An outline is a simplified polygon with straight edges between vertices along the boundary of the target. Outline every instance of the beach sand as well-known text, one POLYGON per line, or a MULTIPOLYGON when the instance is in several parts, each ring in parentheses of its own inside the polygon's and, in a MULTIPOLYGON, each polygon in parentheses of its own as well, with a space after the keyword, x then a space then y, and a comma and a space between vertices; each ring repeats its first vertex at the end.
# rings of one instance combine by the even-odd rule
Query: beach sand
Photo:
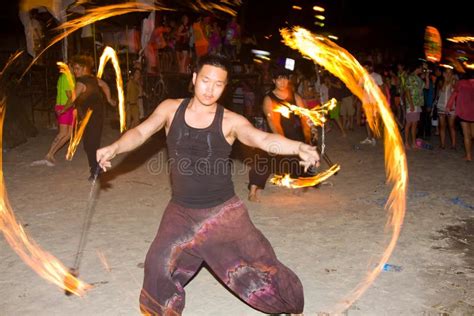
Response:
MULTIPOLYGON (((388 215, 383 206, 391 189, 385 179, 383 146, 380 141, 375 147, 358 144, 365 136, 365 128, 359 128, 344 139, 336 129, 327 135, 327 152, 333 161, 342 165, 341 171, 320 187, 298 195, 288 189, 268 185, 262 195, 262 203, 247 202, 248 168, 238 160, 234 160, 234 182, 237 195, 245 201, 252 219, 273 245, 279 259, 299 275, 305 290, 305 315, 321 315, 328 312, 356 286, 375 265, 390 236, 385 227, 388 215)), ((138 301, 143 275, 143 262, 149 246, 155 235, 163 211, 170 197, 169 177, 162 162, 166 154, 163 137, 160 133, 135 152, 117 157, 113 162, 114 168, 104 175, 80 268, 80 278, 96 286, 85 297, 65 296, 62 290, 42 279, 25 264, 8 245, 4 238, 0 239, 0 315, 139 315, 138 301), (110 267, 108 272, 98 255, 103 253, 110 267)), ((345 315, 474 315, 474 164, 462 161, 463 149, 456 150, 420 150, 407 152, 410 183, 408 189, 406 216, 398 243, 388 263, 402 267, 401 272, 383 271, 368 290, 346 311, 345 315)), ((30 166, 32 162, 42 158, 55 134, 55 130, 40 130, 39 136, 16 148, 4 153, 3 169, 10 201, 18 220, 24 225, 29 236, 68 266, 72 265, 79 240, 90 187, 86 157, 81 145, 72 161, 64 161, 64 149, 58 154, 56 167, 30 166)), ((204 267, 186 288, 186 305, 183 315, 263 315, 242 302, 220 284, 204 267)), ((119 136, 119 132, 107 123, 102 144, 109 144, 119 136)), ((463 141, 458 134, 459 145, 463 141)))

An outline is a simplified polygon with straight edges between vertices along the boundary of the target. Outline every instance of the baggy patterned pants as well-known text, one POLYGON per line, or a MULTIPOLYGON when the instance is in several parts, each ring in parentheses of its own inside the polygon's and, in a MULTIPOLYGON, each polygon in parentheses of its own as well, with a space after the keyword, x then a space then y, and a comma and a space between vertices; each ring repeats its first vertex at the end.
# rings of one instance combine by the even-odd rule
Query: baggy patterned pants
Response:
POLYGON ((181 315, 185 302, 185 292, 183 288, 198 270, 204 261, 223 283, 249 305, 265 313, 303 313, 304 298, 302 285, 295 273, 278 261, 272 247, 269 242, 250 220, 246 207, 238 197, 234 197, 217 207, 202 209, 190 209, 170 202, 166 209, 156 236, 149 249, 145 262, 144 282, 140 297, 140 307, 143 314, 156 315, 181 315))

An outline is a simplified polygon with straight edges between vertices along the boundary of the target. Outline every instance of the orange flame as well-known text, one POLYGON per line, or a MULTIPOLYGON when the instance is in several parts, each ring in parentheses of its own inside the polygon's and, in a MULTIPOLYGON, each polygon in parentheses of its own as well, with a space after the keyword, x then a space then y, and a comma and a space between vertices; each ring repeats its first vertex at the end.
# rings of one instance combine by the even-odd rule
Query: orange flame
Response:
POLYGON ((289 118, 290 113, 292 112, 300 116, 305 116, 310 119, 315 126, 322 126, 327 121, 325 116, 328 112, 336 107, 337 103, 336 99, 333 98, 323 105, 319 105, 311 109, 303 108, 286 102, 281 105, 277 105, 272 111, 277 112, 284 116, 284 117, 289 118))
POLYGON ((275 112, 279 113, 283 116, 287 118, 289 118, 292 111, 287 106, 283 105, 277 105, 273 110, 273 112, 275 112))
POLYGON ((118 95, 119 107, 120 129, 121 133, 126 130, 126 119, 123 83, 120 66, 117 55, 114 49, 107 46, 104 50, 100 58, 100 62, 97 75, 98 79, 102 77, 105 66, 108 60, 111 59, 115 71, 116 77, 116 84, 118 95))
MULTIPOLYGON (((97 76, 100 78, 103 74, 104 69, 106 64, 109 59, 111 59, 113 64, 116 75, 116 82, 118 94, 119 103, 119 107, 120 127, 122 133, 126 128, 126 115, 125 111, 123 83, 121 75, 120 64, 119 66, 118 58, 114 50, 110 47, 106 47, 103 53, 100 58, 100 63, 97 76)), ((72 160, 73 157, 81 140, 86 126, 92 114, 92 110, 89 108, 87 111, 85 116, 81 122, 79 127, 76 119, 74 128, 72 132, 71 139, 66 157, 67 160, 72 160)))
MULTIPOLYGON (((6 240, 14 251, 19 255, 21 259, 35 271, 38 275, 61 288, 79 296, 84 295, 87 290, 92 287, 88 284, 83 282, 70 273, 66 267, 57 259, 52 255, 39 247, 36 242, 28 237, 23 227, 17 222, 7 196, 3 175, 3 170, 0 170, 0 228, 6 240)), ((3 123, 5 115, 6 98, 3 94, 0 101, 0 149, 2 146, 3 123)), ((0 151, 0 166, 2 163, 2 149, 0 151)))
POLYGON ((67 161, 68 160, 72 160, 73 157, 81 140, 86 126, 92 114, 92 110, 89 108, 86 113, 85 116, 80 123, 78 125, 78 121, 76 117, 75 119, 75 123, 68 149, 66 156, 67 161))
POLYGON ((376 132, 377 126, 376 114, 379 114, 384 125, 385 162, 387 181, 394 185, 385 207, 390 214, 386 224, 392 231, 392 235, 376 267, 367 274, 366 278, 359 283, 356 287, 336 308, 339 313, 346 309, 366 291, 381 272, 383 266, 388 260, 396 245, 404 218, 406 207, 406 195, 408 176, 407 163, 403 144, 391 111, 383 94, 365 70, 350 53, 328 39, 317 36, 302 28, 296 27, 292 30, 285 29, 281 31, 285 44, 300 51, 304 55, 321 65, 344 82, 351 92, 364 102, 364 109, 366 113, 371 113, 367 117, 370 128, 376 132))
POLYGON ((340 170, 340 165, 336 164, 329 169, 313 177, 302 177, 295 179, 292 178, 287 174, 283 176, 279 175, 276 175, 269 181, 273 184, 290 188, 301 188, 305 187, 314 186, 324 181, 340 170))
MULTIPOLYGON (((305 116, 310 119, 315 126, 323 126, 326 121, 325 115, 331 110, 335 108, 337 104, 337 100, 333 98, 326 103, 315 107, 311 109, 308 109, 293 105, 286 102, 284 104, 276 106, 273 111, 279 113, 288 119, 291 112, 301 116, 305 116)), ((292 178, 288 174, 284 176, 276 175, 269 181, 272 183, 279 186, 283 186, 289 188, 299 188, 317 185, 318 184, 327 179, 340 170, 340 166, 336 164, 330 167, 331 168, 312 177, 301 177, 296 179, 292 178)))
POLYGON ((234 6, 238 6, 240 5, 242 1, 238 0, 221 0, 219 1, 220 3, 211 2, 205 3, 201 0, 196 0, 198 1, 189 1, 188 6, 189 7, 197 11, 203 10, 212 12, 213 11, 221 11, 225 13, 229 14, 233 16, 237 15, 237 11, 233 9, 234 6))

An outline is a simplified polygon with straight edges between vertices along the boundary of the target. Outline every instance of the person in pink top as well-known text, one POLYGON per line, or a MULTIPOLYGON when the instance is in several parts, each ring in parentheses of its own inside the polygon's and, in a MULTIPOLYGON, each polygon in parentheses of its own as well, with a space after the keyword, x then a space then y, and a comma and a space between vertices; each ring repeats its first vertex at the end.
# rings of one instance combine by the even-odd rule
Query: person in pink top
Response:
POLYGON ((474 136, 474 81, 473 77, 474 73, 471 71, 466 73, 463 79, 459 80, 456 84, 446 107, 449 112, 455 104, 455 113, 457 117, 459 117, 464 136, 464 144, 466 153, 465 160, 468 161, 472 161, 472 139, 474 136))

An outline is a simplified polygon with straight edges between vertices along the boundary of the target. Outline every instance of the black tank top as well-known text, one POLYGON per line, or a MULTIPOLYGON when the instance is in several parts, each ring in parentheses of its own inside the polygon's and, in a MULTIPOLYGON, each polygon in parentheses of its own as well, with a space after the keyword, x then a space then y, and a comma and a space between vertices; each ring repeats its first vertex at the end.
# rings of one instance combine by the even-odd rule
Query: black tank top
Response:
MULTIPOLYGON (((301 119, 296 115, 290 112, 289 119, 280 114, 280 123, 285 137, 296 141, 300 141, 304 142, 305 140, 301 122, 301 119)), ((284 100, 279 98, 271 91, 268 95, 272 100, 274 102, 281 104, 287 103, 295 105, 296 103, 295 97, 293 93, 290 93, 288 97, 284 100)))
POLYGON ((172 195, 172 201, 187 208, 210 208, 223 203, 235 195, 231 175, 231 161, 229 157, 232 147, 226 140, 222 130, 222 125, 224 109, 221 105, 217 105, 215 116, 212 122, 208 127, 200 129, 189 126, 185 121, 185 112, 191 99, 184 99, 176 111, 167 136, 167 145, 171 175, 172 195))
POLYGON ((98 84, 98 80, 95 76, 91 75, 88 75, 77 78, 76 82, 80 82, 86 86, 86 91, 80 94, 76 100, 75 103, 80 115, 83 117, 85 114, 88 108, 93 109, 93 117, 102 117, 104 114, 104 107, 102 91, 98 84))

